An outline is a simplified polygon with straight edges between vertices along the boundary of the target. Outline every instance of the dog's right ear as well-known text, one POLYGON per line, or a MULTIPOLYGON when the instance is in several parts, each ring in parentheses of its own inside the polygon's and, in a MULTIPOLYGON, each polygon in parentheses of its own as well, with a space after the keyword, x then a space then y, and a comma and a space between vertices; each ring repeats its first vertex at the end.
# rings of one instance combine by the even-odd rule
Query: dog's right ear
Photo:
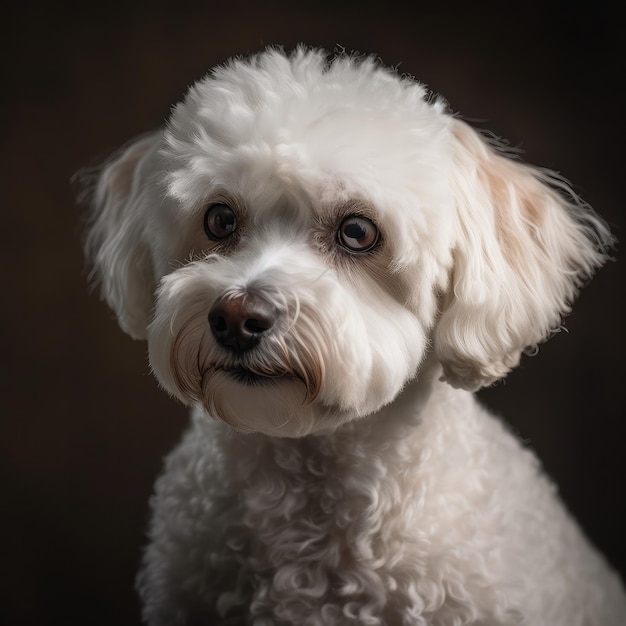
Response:
POLYGON ((157 132, 139 137, 123 148, 98 169, 82 176, 86 189, 84 196, 91 207, 85 240, 85 252, 92 265, 90 278, 101 286, 102 296, 114 311, 123 330, 134 338, 145 339, 147 326, 152 307, 155 278, 146 230, 149 205, 147 193, 156 171, 156 162, 161 133, 157 132))
POLYGON ((535 352, 537 346, 559 328, 579 290, 595 271, 607 261, 614 239, 604 221, 579 199, 563 179, 551 172, 532 167, 510 158, 461 120, 454 120, 452 128, 454 140, 454 168, 451 180, 457 199, 457 236, 453 251, 454 262, 449 290, 442 302, 442 310, 434 334, 434 348, 443 366, 445 379, 454 386, 472 390, 492 384, 517 366, 523 351, 535 352))

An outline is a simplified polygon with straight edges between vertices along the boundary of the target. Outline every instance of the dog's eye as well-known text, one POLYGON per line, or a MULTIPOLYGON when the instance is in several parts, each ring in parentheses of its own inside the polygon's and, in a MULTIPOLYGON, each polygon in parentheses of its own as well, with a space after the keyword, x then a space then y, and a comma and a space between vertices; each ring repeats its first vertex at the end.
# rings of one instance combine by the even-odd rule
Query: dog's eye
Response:
POLYGON ((344 220, 338 232, 338 239, 340 244, 349 251, 358 252, 365 252, 371 250, 378 243, 379 232, 376 226, 368 219, 357 215, 348 217, 344 220))
POLYGON ((227 204, 218 203, 209 207, 204 216, 204 228, 208 237, 214 240, 221 240, 226 238, 233 234, 237 227, 237 220, 234 212, 227 204))

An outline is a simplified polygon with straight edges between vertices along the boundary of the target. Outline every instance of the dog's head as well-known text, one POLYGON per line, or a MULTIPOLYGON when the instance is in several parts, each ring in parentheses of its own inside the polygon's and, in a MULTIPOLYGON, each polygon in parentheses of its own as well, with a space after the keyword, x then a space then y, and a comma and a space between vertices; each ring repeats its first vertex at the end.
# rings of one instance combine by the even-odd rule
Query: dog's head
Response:
POLYGON ((322 52, 300 49, 288 56, 276 49, 220 67, 192 87, 163 130, 136 140, 103 166, 95 186, 87 246, 106 299, 129 335, 148 339, 151 364, 162 386, 185 403, 197 403, 241 431, 259 431, 279 436, 297 436, 329 428, 370 413, 393 401, 408 381, 415 377, 427 352, 434 351, 450 384, 475 390, 502 377, 518 363, 522 351, 545 339, 560 323, 581 284, 605 259, 610 236, 604 224, 556 176, 512 160, 453 115, 421 85, 383 68, 373 60, 341 56, 328 63, 322 52))

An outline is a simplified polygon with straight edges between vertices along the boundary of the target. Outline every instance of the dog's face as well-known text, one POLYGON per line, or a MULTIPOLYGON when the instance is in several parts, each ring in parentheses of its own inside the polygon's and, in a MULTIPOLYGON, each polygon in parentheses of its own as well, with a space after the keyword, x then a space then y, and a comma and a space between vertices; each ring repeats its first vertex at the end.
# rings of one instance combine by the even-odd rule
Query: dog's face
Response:
POLYGON ((406 383, 417 375, 427 350, 434 350, 450 383, 472 389, 498 379, 517 363, 521 350, 540 341, 558 324, 582 279, 601 263, 609 234, 591 212, 566 201, 546 185, 547 176, 497 154, 467 126, 446 113, 441 102, 428 103, 424 87, 385 70, 373 62, 339 58, 329 65, 321 53, 301 50, 288 57, 275 50, 220 68, 193 87, 174 110, 166 130, 138 139, 101 170, 94 197, 95 212, 87 242, 108 299, 128 333, 148 339, 150 362, 162 386, 186 403, 198 403, 240 431, 257 431, 279 436, 298 436, 327 429, 374 412, 394 400, 406 383))

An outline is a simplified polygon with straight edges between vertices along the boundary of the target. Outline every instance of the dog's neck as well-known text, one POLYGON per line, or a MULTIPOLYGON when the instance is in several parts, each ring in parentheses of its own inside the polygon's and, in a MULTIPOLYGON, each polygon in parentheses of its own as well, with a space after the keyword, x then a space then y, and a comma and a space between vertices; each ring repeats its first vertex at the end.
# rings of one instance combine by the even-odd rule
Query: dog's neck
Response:
MULTIPOLYGON (((296 455, 302 458, 345 456, 357 451, 360 456, 366 454, 369 449, 374 457, 381 447, 402 447, 402 442, 417 437, 426 436, 431 422, 436 421, 436 415, 450 395, 469 394, 453 388, 441 381, 442 367, 433 355, 424 361, 417 374, 404 388, 392 403, 370 415, 352 420, 332 431, 318 433, 295 439, 276 437, 259 433, 251 434, 240 434, 223 424, 217 428, 224 435, 223 443, 226 449, 230 449, 232 458, 238 459, 237 473, 249 474, 241 460, 268 455, 273 458, 277 455, 296 455)), ((193 416, 197 427, 203 428, 203 424, 207 424, 207 415, 199 406, 193 416)))
POLYGON ((426 359, 413 379, 409 381, 393 402, 370 415, 347 423, 327 436, 334 437, 348 437, 352 440, 357 439, 370 438, 378 445, 382 441, 395 439, 404 437, 424 420, 434 395, 440 400, 440 396, 454 391, 448 384, 441 381, 442 368, 435 356, 431 354, 426 359))
MULTIPOLYGON (((350 422, 332 432, 309 435, 301 438, 282 438, 259 434, 241 434, 213 420, 207 421, 206 415, 195 414, 196 424, 213 445, 216 436, 221 438, 220 447, 224 473, 233 489, 254 500, 268 485, 287 484, 290 491, 296 483, 309 494, 308 506, 317 506, 310 495, 335 487, 345 492, 346 502, 351 502, 355 509, 350 515, 367 509, 371 494, 363 475, 377 476, 376 480, 406 480, 403 470, 409 457, 420 458, 423 451, 428 456, 428 440, 435 435, 440 412, 454 408, 461 396, 470 397, 468 392, 456 390, 440 380, 442 369, 434 359, 429 359, 393 402, 376 413, 350 422), (387 460, 385 470, 381 469, 381 453, 387 460)), ((265 517, 272 515, 265 507, 262 512, 265 517)), ((277 509, 278 518, 283 519, 284 513, 277 509)))
MULTIPOLYGON (((446 383, 441 381, 442 367, 434 355, 429 355, 421 366, 416 376, 408 382, 393 402, 383 407, 379 411, 364 417, 351 420, 334 430, 322 432, 306 436, 298 440, 291 440, 291 446, 299 446, 295 441, 301 441, 303 449, 315 450, 349 449, 354 446, 361 445, 369 447, 370 443, 375 451, 384 441, 393 446, 393 441, 400 441, 411 435, 431 413, 429 406, 440 402, 450 393, 465 393, 453 389, 446 383)), ((257 435, 271 445, 282 446, 286 439, 262 435, 257 435)))

